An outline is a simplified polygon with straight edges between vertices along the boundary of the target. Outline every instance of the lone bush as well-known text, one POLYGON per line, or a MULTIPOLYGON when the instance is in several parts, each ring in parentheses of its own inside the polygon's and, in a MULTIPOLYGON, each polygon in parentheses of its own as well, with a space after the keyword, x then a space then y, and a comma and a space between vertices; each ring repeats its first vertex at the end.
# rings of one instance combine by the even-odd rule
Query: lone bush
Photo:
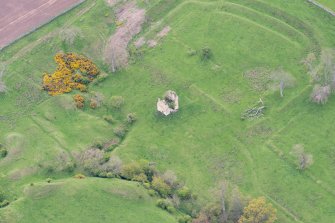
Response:
POLYGON ((259 197, 261 198, 254 199, 250 201, 248 205, 244 209, 243 214, 239 220, 238 223, 271 223, 275 222, 277 218, 276 215, 276 211, 271 204, 266 203, 266 201, 264 197, 259 197))
POLYGON ((77 108, 82 109, 84 106, 85 98, 81 95, 79 94, 75 94, 73 97, 75 104, 77 108))
POLYGON ((133 124, 137 119, 136 114, 134 113, 129 113, 127 116, 127 123, 129 124, 133 124))
POLYGON ((124 98, 121 96, 113 96, 110 98, 109 105, 110 106, 115 109, 120 109, 124 103, 124 98))
POLYGON ((86 178, 85 175, 78 173, 80 174, 77 174, 73 177, 77 179, 82 179, 86 178))
POLYGON ((1 144, 0 145, 0 158, 3 158, 7 156, 8 152, 6 148, 1 144))
POLYGON ((304 170, 311 166, 313 163, 313 157, 312 155, 305 152, 304 150, 304 146, 300 144, 298 144, 294 146, 291 153, 296 159, 295 164, 296 162, 297 169, 302 170, 304 170))
POLYGON ((109 123, 113 123, 114 121, 113 116, 111 115, 107 115, 103 116, 103 119, 109 123))
POLYGON ((211 59, 213 55, 212 52, 212 50, 208 47, 204 47, 203 49, 202 47, 201 54, 201 60, 205 61, 211 59))
POLYGON ((117 137, 121 138, 121 139, 125 137, 126 133, 127 128, 126 130, 125 126, 121 125, 122 126, 119 126, 114 129, 114 133, 117 137))

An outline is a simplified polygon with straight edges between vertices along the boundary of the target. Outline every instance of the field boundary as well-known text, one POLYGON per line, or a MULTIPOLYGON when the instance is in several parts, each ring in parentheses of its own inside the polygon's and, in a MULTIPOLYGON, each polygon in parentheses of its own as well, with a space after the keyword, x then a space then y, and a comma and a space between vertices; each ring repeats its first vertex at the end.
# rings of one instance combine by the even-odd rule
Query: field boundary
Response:
POLYGON ((87 0, 80 0, 79 2, 68 8, 67 8, 59 14, 55 16, 54 16, 42 23, 31 29, 30 31, 26 32, 14 39, 6 45, 5 45, 2 47, 0 47, 0 52, 4 49, 10 46, 14 43, 26 36, 34 32, 48 24, 53 21, 60 16, 61 16, 74 9, 79 6, 87 0))
POLYGON ((335 17, 335 12, 327 7, 316 1, 312 0, 308 0, 308 2, 316 6, 330 14, 335 17))

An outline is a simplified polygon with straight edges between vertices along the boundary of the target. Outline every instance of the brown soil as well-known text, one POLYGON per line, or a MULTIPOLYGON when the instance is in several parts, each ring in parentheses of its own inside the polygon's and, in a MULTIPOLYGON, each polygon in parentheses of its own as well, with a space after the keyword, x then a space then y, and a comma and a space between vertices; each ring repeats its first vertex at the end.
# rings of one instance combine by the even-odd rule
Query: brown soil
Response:
POLYGON ((9 0, 11 1, 4 0, 0 0, 0 49, 1 49, 28 33, 32 31, 56 17, 64 12, 69 9, 83 1, 81 0, 9 0))
POLYGON ((140 32, 145 19, 145 10, 137 7, 135 2, 129 2, 124 4, 119 8, 117 9, 116 16, 119 24, 120 24, 115 33, 110 39, 106 48, 105 53, 106 62, 110 65, 111 69, 113 72, 117 69, 123 67, 128 64, 128 60, 129 54, 128 56, 127 46, 134 36, 140 32))

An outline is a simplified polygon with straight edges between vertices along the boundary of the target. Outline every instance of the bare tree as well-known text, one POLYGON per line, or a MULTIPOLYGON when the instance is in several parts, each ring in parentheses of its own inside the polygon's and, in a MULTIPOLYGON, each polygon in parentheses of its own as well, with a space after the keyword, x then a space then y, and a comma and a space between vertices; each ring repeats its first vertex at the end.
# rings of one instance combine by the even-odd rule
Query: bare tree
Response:
POLYGON ((295 78, 289 73, 280 68, 280 69, 271 72, 271 79, 273 82, 274 88, 278 88, 279 87, 281 97, 285 96, 284 95, 284 89, 287 87, 293 87, 295 84, 295 78))
POLYGON ((311 166, 313 163, 313 157, 312 155, 305 152, 304 150, 304 146, 301 144, 296 144, 298 145, 294 145, 292 150, 291 153, 292 155, 296 157, 296 161, 297 169, 302 170, 304 170, 311 166))
POLYGON ((232 195, 230 201, 230 206, 229 210, 228 219, 233 222, 237 222, 241 216, 242 216, 244 207, 244 203, 241 198, 241 196, 237 188, 236 188, 232 191, 232 195))
POLYGON ((222 183, 221 186, 221 194, 220 198, 221 206, 221 220, 222 222, 226 222, 228 218, 227 212, 226 209, 226 204, 225 200, 226 198, 226 194, 227 188, 225 183, 222 183))
POLYGON ((328 100, 329 97, 331 93, 331 89, 329 85, 323 86, 319 85, 315 85, 312 92, 311 96, 310 96, 312 101, 318 104, 325 104, 328 100))

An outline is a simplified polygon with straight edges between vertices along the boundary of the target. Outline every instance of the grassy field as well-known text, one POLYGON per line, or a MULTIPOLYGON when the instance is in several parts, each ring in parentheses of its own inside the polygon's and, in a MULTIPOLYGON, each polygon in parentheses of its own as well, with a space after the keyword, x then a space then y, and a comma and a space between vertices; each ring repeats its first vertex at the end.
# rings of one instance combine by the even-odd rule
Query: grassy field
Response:
POLYGON ((330 9, 335 10, 335 2, 331 0, 319 0, 317 1, 330 9))
MULTIPOLYGON (((309 97, 312 87, 310 78, 301 62, 312 51, 319 60, 322 49, 335 48, 335 22, 334 18, 315 7, 311 7, 302 0, 286 2, 281 0, 264 1, 248 0, 201 1, 159 1, 139 2, 153 22, 160 20, 159 26, 146 26, 139 36, 152 37, 165 25, 171 26, 171 32, 154 48, 144 47, 144 54, 133 59, 128 68, 113 74, 108 72, 102 58, 104 44, 116 28, 113 11, 101 0, 88 0, 82 5, 29 35, 0 52, 0 60, 8 66, 4 80, 9 90, 0 96, 0 140, 9 146, 9 155, 0 162, 0 183, 13 201, 10 205, 0 210, 0 217, 6 222, 91 222, 99 218, 98 222, 175 222, 175 217, 154 207, 154 198, 150 198, 142 188, 125 181, 88 178, 83 180, 67 179, 73 176, 63 171, 47 172, 45 167, 50 163, 60 169, 63 163, 57 161, 60 154, 65 154, 66 160, 74 159, 75 154, 88 148, 96 139, 106 141, 115 138, 113 130, 125 117, 125 113, 136 112, 138 120, 118 147, 112 152, 126 161, 145 159, 156 162, 160 170, 172 170, 198 195, 200 204, 213 199, 212 192, 221 181, 225 180, 237 187, 247 197, 265 196, 278 210, 278 222, 332 222, 335 217, 335 180, 334 173, 335 163, 333 123, 334 117, 335 98, 331 98, 325 106, 319 106, 311 103, 309 97), (106 99, 114 95, 122 95, 125 99, 125 105, 121 111, 111 111, 103 108, 78 110, 71 107, 72 94, 50 97, 40 88, 43 71, 52 72, 56 66, 52 58, 60 50, 84 54, 91 58, 109 76, 104 82, 90 87, 91 91, 103 93, 106 99), (283 69, 295 78, 295 86, 284 91, 285 96, 281 99, 278 89, 260 88, 244 76, 245 72, 260 68, 272 70, 283 69), (156 100, 169 88, 179 93, 181 110, 175 115, 165 118, 156 115, 156 100), (296 169, 290 151, 295 144, 303 144, 307 152, 313 154, 314 162, 311 168, 303 172, 296 169), (240 114, 262 98, 267 108, 264 117, 257 120, 240 120, 240 114), (79 27, 83 36, 71 45, 64 44, 59 37, 59 32, 68 27, 79 27), (199 53, 191 57, 188 52, 199 51, 204 47, 212 48, 213 58, 208 61, 201 61, 199 53), (103 115, 113 115, 117 121, 111 125, 103 120, 103 115), (44 183, 48 176, 56 180, 51 184, 44 183), (34 187, 28 186, 31 182, 35 183, 34 187)), ((259 78, 257 84, 265 85, 259 78)))

